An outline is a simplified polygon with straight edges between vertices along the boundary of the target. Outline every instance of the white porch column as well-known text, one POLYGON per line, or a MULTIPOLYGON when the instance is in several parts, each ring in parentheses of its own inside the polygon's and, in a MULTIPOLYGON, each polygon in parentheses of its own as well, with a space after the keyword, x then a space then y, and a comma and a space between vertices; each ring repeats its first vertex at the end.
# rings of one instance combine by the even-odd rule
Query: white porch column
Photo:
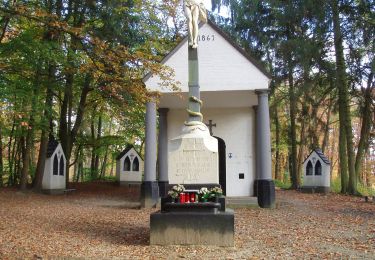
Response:
POLYGON ((257 158, 256 162, 258 164, 256 168, 258 172, 257 174, 258 182, 257 180, 258 203, 260 207, 267 208, 273 207, 275 203, 275 187, 274 183, 272 179, 272 169, 271 146, 270 121, 269 113, 268 94, 268 89, 264 90, 257 90, 255 92, 258 96, 257 119, 256 136, 257 146, 256 144, 257 152, 257 158))
POLYGON ((158 188, 158 184, 156 180, 156 169, 157 149, 156 126, 157 128, 156 102, 148 102, 146 105, 146 110, 145 133, 145 158, 144 181, 141 188, 141 206, 147 208, 154 207, 157 203, 159 196, 158 188))
POLYGON ((158 162, 159 184, 159 189, 160 197, 167 197, 168 181, 168 124, 167 117, 169 109, 167 108, 158 108, 159 116, 159 123, 158 146, 158 162))

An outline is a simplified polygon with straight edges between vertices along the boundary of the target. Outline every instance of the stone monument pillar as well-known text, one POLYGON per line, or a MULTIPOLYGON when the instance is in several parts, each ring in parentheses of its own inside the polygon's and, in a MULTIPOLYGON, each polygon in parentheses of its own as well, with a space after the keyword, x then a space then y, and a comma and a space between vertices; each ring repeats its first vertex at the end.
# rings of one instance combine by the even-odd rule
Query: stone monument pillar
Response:
MULTIPOLYGON (((171 140, 169 145, 168 174, 169 184, 183 184, 193 196, 197 196, 195 191, 203 187, 219 186, 218 140, 212 137, 208 128, 203 122, 203 116, 200 110, 203 103, 200 99, 199 82, 198 49, 197 51, 198 19, 206 14, 200 14, 205 10, 202 0, 184 0, 184 7, 188 22, 189 34, 188 60, 189 86, 188 120, 184 124, 181 135, 171 140)), ((178 203, 174 202, 171 197, 162 198, 161 205, 161 211, 150 215, 150 245, 203 245, 234 246, 234 213, 225 207, 225 198, 220 198, 222 202, 190 202, 186 203, 182 202, 178 203)))
POLYGON ((189 47, 188 52, 189 89, 188 118, 183 127, 181 135, 170 141, 170 146, 168 166, 169 184, 184 184, 200 186, 219 185, 218 155, 218 143, 217 139, 211 136, 208 128, 203 122, 203 116, 200 111, 201 105, 204 103, 200 100, 199 75, 198 52, 197 48, 189 47))
POLYGON ((156 123, 156 106, 155 102, 148 102, 146 105, 146 109, 145 148, 145 163, 144 180, 141 186, 141 206, 147 208, 153 207, 157 204, 159 197, 158 184, 156 180, 156 164, 157 152, 156 123))
POLYGON ((257 90, 256 93, 258 96, 257 121, 257 132, 256 130, 257 139, 256 137, 257 143, 256 147, 257 149, 257 165, 256 169, 260 172, 257 173, 258 180, 257 181, 257 191, 258 203, 260 207, 265 208, 270 208, 274 207, 275 201, 275 187, 274 183, 272 179, 272 171, 271 167, 272 163, 271 154, 270 123, 269 116, 268 93, 268 90, 257 90))
POLYGON ((167 197, 168 185, 168 127, 167 116, 169 109, 167 108, 158 108, 159 116, 159 124, 158 147, 158 162, 159 184, 159 189, 160 197, 167 197))

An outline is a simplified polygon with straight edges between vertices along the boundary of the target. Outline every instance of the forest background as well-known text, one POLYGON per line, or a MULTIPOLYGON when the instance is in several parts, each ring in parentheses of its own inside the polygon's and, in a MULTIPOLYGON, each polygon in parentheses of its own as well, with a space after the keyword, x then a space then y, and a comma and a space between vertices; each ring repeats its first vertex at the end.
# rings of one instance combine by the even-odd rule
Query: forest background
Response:
MULTIPOLYGON (((40 191, 48 141, 53 136, 60 141, 68 161, 67 182, 114 178, 115 158, 126 144, 133 144, 143 154, 145 102, 155 94, 147 92, 142 81, 143 76, 148 72, 159 74, 167 87, 178 90, 178 83, 173 81, 173 71, 158 63, 187 33, 180 0, 114 0, 110 1, 74 0, 5 0, 0 2, 0 186, 18 186, 22 191, 31 187, 36 191, 40 191)), ((334 191, 352 194, 375 194, 375 81, 374 77, 375 29, 375 2, 368 0, 211 0, 210 17, 251 55, 262 63, 272 75, 270 103, 272 138, 273 173, 277 185, 295 189, 301 185, 302 163, 311 150, 319 147, 330 158, 332 169, 332 187, 334 191), (223 7, 229 15, 220 16, 223 7)))

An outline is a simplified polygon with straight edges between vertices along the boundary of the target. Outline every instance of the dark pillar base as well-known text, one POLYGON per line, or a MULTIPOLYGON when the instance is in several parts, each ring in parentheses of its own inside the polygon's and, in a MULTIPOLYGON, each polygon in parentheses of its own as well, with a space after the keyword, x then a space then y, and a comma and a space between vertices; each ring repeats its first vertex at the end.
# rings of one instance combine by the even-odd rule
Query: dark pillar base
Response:
POLYGON ((163 198, 168 196, 169 185, 169 182, 167 181, 160 181, 158 182, 159 186, 159 195, 162 199, 163 198))
POLYGON ((254 183, 254 188, 253 186, 254 190, 254 197, 258 197, 258 184, 259 180, 255 180, 254 183))
POLYGON ((158 202, 159 196, 159 191, 158 182, 154 181, 145 181, 147 182, 143 182, 141 186, 141 207, 144 208, 151 208, 155 207, 158 202))
POLYGON ((275 204, 275 186, 273 180, 259 180, 257 181, 258 203, 261 208, 274 208, 275 204))

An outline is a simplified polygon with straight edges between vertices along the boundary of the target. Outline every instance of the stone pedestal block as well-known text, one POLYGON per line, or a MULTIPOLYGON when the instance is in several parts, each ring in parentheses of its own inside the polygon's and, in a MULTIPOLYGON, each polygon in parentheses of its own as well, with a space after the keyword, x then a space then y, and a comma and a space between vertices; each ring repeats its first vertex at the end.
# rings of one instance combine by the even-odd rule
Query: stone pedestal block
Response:
POLYGON ((157 212, 150 215, 150 245, 210 245, 231 247, 234 246, 234 213, 227 208, 227 211, 214 214, 210 213, 196 212, 171 212, 165 213, 157 212))

